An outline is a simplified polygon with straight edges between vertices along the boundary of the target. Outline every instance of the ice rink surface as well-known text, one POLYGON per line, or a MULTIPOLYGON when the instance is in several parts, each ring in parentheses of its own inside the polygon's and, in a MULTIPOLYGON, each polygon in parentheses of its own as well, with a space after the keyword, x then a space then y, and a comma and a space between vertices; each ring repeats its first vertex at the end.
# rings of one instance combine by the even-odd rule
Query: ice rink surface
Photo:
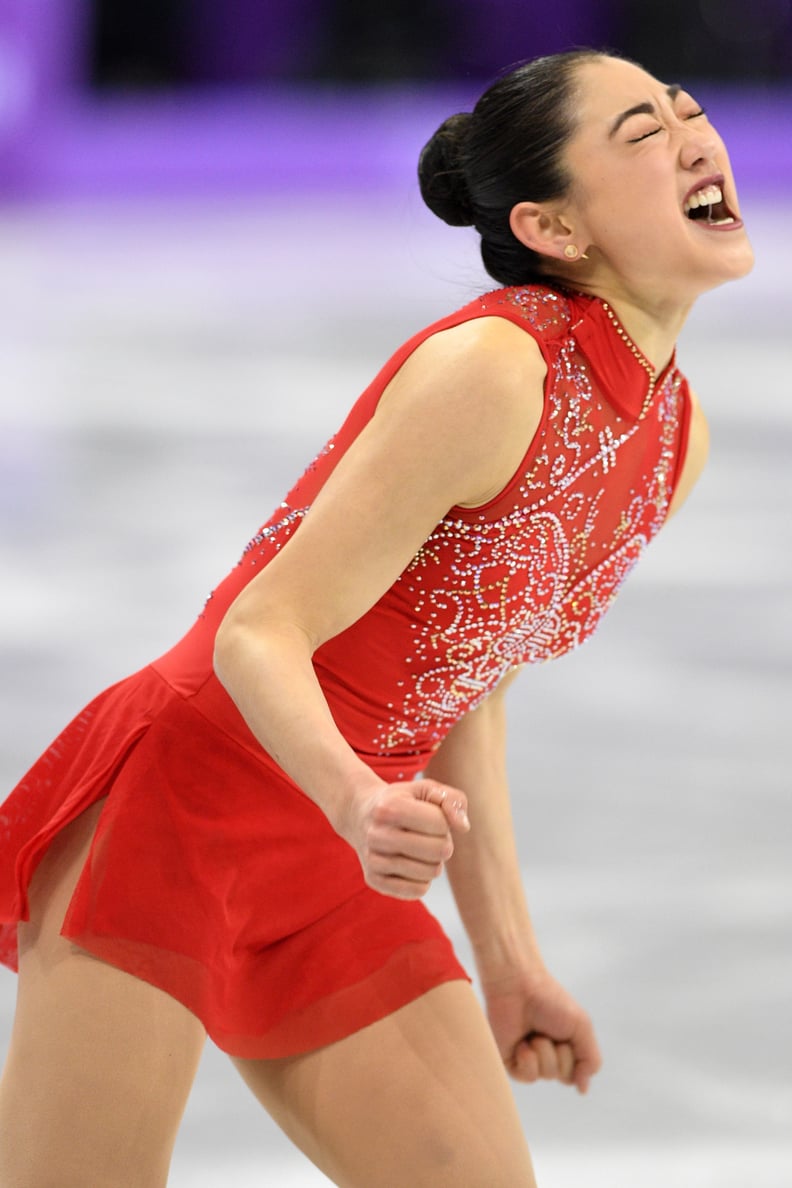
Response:
MULTIPOLYGON (((680 359, 711 419, 712 455, 708 471, 684 512, 652 547, 594 640, 568 659, 523 673, 510 696, 515 813, 527 888, 548 964, 593 1014, 607 1063, 586 1100, 555 1086, 515 1089, 543 1188, 790 1188, 792 1184, 792 910, 790 764, 792 416, 789 206, 750 196, 743 208, 759 259, 752 277, 702 298, 680 342, 680 359)), ((1 785, 9 788, 58 730, 96 691, 164 651, 186 629, 208 593, 390 352, 423 325, 486 289, 470 234, 436 224, 407 184, 403 191, 196 202, 88 202, 0 211, 0 535, 1 785)), ((302 1187, 329 1183, 287 1145, 217 1050, 208 1049, 190 1102, 171 1171, 173 1188, 302 1187)), ((0 1049, 10 1028, 15 978, 0 973, 0 1049)), ((467 949, 442 886, 432 898, 465 957, 467 949)))

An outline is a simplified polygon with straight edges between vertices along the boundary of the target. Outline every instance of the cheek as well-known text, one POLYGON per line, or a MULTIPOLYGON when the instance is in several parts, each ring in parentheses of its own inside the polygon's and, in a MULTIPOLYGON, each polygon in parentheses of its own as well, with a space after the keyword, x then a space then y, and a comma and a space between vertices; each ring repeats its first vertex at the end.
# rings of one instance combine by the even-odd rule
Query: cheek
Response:
POLYGON ((643 258, 656 252, 658 237, 667 236, 680 227, 679 186, 665 159, 651 146, 638 160, 628 163, 608 156, 607 150, 579 152, 569 159, 569 164, 577 180, 573 188, 573 197, 576 209, 591 240, 605 251, 622 249, 643 258))
POLYGON ((585 169, 581 169, 582 180, 575 185, 573 193, 576 220, 594 243, 614 242, 615 237, 632 234, 634 224, 638 222, 636 208, 630 196, 630 187, 623 177, 600 158, 587 161, 585 169))
POLYGON ((631 251, 649 248, 658 234, 668 234, 670 225, 678 223, 677 197, 676 192, 668 194, 660 186, 659 182, 647 184, 644 178, 639 186, 633 178, 604 189, 596 199, 590 203, 588 223, 592 235, 613 244, 629 244, 631 251))

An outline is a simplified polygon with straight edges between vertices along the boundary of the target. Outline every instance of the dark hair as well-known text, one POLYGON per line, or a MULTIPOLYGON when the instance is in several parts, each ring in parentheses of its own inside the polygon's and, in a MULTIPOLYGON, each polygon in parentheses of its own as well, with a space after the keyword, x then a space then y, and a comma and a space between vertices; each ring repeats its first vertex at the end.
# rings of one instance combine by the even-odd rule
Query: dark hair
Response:
POLYGON ((523 284, 546 277, 547 259, 520 243, 509 228, 509 216, 513 206, 522 201, 542 202, 565 195, 571 184, 563 162, 563 151, 575 127, 574 99, 576 71, 581 64, 605 56, 597 50, 583 49, 542 57, 521 65, 495 82, 480 98, 472 111, 452 115, 443 123, 421 152, 418 169, 422 197, 433 213, 451 225, 474 225, 481 235, 481 254, 486 271, 501 284, 523 284))

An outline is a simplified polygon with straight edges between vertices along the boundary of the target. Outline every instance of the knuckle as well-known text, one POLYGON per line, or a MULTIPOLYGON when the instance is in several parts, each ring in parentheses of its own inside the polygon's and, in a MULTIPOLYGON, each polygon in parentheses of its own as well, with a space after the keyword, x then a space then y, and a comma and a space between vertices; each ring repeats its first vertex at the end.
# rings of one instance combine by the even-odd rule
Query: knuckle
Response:
POLYGON ((424 799, 428 799, 432 797, 437 797, 441 803, 446 797, 446 791, 444 787, 435 780, 429 778, 422 781, 421 794, 424 799))
POLYGON ((395 814, 393 802, 388 800, 381 800, 374 806, 371 816, 372 824, 376 827, 386 826, 393 821, 395 814))

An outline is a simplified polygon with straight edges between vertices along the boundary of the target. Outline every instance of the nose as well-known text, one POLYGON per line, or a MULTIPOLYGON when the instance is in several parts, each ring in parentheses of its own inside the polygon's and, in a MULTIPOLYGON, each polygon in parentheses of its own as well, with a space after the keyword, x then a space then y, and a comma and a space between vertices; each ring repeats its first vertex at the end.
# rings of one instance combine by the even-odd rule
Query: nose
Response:
POLYGON ((719 142, 717 135, 709 124, 695 126, 695 120, 692 124, 687 121, 684 125, 684 136, 680 152, 680 162, 685 169, 690 169, 702 163, 713 163, 719 142))

